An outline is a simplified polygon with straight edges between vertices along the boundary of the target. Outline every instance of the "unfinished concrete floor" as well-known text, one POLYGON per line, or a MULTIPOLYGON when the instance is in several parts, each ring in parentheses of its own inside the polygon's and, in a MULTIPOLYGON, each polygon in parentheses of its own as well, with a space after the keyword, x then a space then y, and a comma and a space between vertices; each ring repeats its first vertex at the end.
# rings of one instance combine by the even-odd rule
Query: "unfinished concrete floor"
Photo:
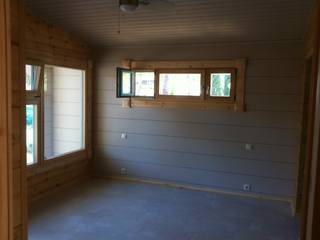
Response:
POLYGON ((290 206, 285 203, 273 201, 265 201, 249 198, 173 188, 163 186, 122 181, 92 180, 38 202, 29 209, 29 234, 30 240, 170 240, 231 240, 235 239, 256 240, 282 240, 298 239, 297 235, 298 223, 290 214, 290 206))

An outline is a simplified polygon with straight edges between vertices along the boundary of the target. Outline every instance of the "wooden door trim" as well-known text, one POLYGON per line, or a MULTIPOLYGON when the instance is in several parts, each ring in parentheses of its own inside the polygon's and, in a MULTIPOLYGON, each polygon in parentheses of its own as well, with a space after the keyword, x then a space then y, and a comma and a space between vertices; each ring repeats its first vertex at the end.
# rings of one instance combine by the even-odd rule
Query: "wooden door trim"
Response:
POLYGON ((9 31, 9 23, 10 15, 9 0, 1 0, 0 5, 0 153, 0 202, 1 206, 0 213, 0 239, 13 239, 13 223, 11 207, 12 207, 12 170, 10 154, 11 143, 10 138, 10 119, 11 105, 10 100, 11 88, 10 84, 11 74, 11 56, 10 52, 11 43, 9 31))

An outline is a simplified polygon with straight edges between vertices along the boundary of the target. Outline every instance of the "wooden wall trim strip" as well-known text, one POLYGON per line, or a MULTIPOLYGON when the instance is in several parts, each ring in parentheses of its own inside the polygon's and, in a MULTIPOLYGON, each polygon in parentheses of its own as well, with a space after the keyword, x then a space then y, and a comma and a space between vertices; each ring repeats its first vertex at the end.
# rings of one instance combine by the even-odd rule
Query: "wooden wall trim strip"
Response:
POLYGON ((13 232, 12 211, 11 212, 12 204, 12 198, 10 197, 12 193, 12 181, 11 183, 12 171, 10 157, 10 129, 9 124, 10 108, 10 83, 9 79, 11 79, 10 56, 10 46, 9 25, 9 16, 10 10, 9 5, 9 1, 5 0, 1 0, 0 5, 0 81, 0 153, 1 151, 0 158, 0 238, 4 240, 12 239, 13 232))

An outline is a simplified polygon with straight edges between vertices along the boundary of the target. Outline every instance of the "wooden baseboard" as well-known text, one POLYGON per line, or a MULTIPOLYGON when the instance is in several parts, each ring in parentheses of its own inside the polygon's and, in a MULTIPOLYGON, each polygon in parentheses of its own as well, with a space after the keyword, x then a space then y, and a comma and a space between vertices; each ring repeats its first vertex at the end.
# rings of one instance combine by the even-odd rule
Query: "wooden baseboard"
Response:
POLYGON ((98 178, 109 179, 114 180, 127 181, 145 183, 151 184, 162 185, 169 187, 187 189, 196 191, 200 191, 216 193, 221 194, 238 196, 245 197, 253 198, 263 200, 279 201, 284 202, 290 204, 292 210, 293 216, 295 215, 293 210, 294 208, 294 199, 290 198, 278 197, 274 196, 262 195, 254 193, 243 193, 217 189, 205 187, 199 187, 186 184, 184 184, 169 182, 158 180, 153 180, 136 178, 132 177, 122 176, 98 176, 96 175, 93 177, 98 178))

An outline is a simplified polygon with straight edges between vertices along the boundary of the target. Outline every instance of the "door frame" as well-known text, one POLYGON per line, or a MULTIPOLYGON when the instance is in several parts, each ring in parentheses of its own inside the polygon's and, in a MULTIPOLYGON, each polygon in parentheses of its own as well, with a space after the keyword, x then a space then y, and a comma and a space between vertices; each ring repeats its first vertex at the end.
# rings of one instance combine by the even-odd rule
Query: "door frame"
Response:
POLYGON ((320 89, 318 85, 320 84, 320 57, 319 53, 320 41, 320 7, 319 2, 317 2, 309 35, 307 38, 307 42, 306 57, 312 57, 313 61, 312 66, 311 89, 309 101, 308 112, 307 140, 306 153, 306 159, 304 167, 303 197, 302 202, 300 240, 313 240, 320 239, 320 182, 320 144, 319 142, 320 132, 315 132, 317 128, 315 128, 320 120, 320 117, 317 116, 320 112, 317 108, 319 108, 319 103, 320 89), (318 142, 313 141, 318 139, 318 142))
POLYGON ((12 202, 12 193, 13 189, 12 180, 12 170, 10 153, 11 145, 10 121, 11 111, 11 91, 8 89, 11 89, 11 53, 10 49, 11 43, 9 31, 10 23, 10 11, 9 0, 0 0, 0 154, 0 206, 1 204, 0 213, 0 238, 5 240, 13 238, 12 202))

